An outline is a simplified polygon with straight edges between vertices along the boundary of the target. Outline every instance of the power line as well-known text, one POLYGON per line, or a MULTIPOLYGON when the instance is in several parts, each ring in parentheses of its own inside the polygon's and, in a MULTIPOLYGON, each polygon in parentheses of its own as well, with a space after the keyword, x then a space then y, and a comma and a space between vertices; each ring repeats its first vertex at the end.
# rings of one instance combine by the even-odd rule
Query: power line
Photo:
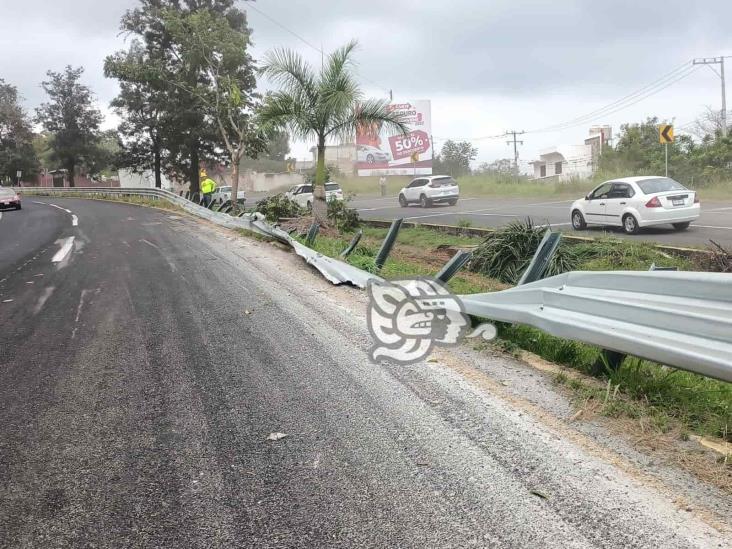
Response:
POLYGON ((632 93, 601 108, 576 118, 560 123, 534 130, 531 130, 527 133, 540 133, 565 130, 574 127, 585 124, 601 117, 609 116, 636 104, 660 92, 674 84, 686 78, 698 69, 688 62, 650 84, 632 93))
MULTIPOLYGON (((324 53, 323 49, 314 45, 299 34, 278 21, 260 9, 254 6, 253 2, 247 2, 247 7, 252 9, 282 29, 295 37, 321 55, 321 63, 325 54, 324 53)), ((372 80, 360 75, 361 79, 369 83, 391 95, 391 90, 379 84, 372 80)))

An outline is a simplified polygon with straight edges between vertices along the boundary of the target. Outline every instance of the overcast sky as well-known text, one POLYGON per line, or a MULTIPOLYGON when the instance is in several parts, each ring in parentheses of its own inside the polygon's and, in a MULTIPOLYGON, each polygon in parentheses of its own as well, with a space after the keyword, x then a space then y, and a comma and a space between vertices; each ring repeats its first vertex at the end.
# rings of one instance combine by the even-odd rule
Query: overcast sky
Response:
MULTIPOLYGON (((321 55, 272 20, 327 51, 353 38, 359 39, 358 70, 365 91, 372 96, 385 96, 391 88, 395 100, 432 99, 433 133, 439 145, 447 138, 469 138, 498 134, 510 129, 533 130, 570 120, 599 109, 651 83, 695 57, 732 54, 732 2, 728 0, 554 0, 401 0, 346 1, 342 0, 260 0, 253 6, 270 17, 248 9, 256 59, 270 48, 283 46, 296 49, 317 65, 321 55)), ((102 58, 126 45, 118 31, 119 20, 124 11, 137 5, 137 0, 0 0, 0 78, 17 85, 30 110, 44 100, 39 84, 48 69, 60 70, 67 64, 86 67, 85 79, 104 109, 116 92, 116 85, 102 76, 102 58)), ((653 115, 675 121, 678 126, 692 121, 707 105, 720 109, 720 79, 707 67, 700 67, 694 73, 653 96, 616 113, 589 119, 576 127, 553 132, 527 133, 519 153, 525 162, 536 157, 541 149, 554 145, 581 143, 592 123, 607 123, 618 129, 620 124, 653 115)), ((501 139, 475 141, 481 162, 512 156, 512 149, 501 139)), ((297 144, 293 151, 299 158, 307 155, 307 145, 297 144)))

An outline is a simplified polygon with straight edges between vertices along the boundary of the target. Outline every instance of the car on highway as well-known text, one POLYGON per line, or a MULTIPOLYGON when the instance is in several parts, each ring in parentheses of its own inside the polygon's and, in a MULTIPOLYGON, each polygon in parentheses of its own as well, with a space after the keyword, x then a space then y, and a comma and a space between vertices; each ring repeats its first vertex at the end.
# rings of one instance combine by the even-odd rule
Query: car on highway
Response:
MULTIPOLYGON (((232 186, 222 186, 217 188, 212 194, 212 199, 214 203, 221 204, 231 200, 232 192, 232 186)), ((244 190, 238 190, 237 195, 238 203, 243 203, 246 199, 246 195, 244 190)))
POLYGON ((701 206, 696 192, 688 189, 674 179, 660 176, 643 176, 622 178, 606 181, 594 189, 585 197, 574 202, 570 211, 572 227, 576 230, 583 230, 589 225, 619 226, 628 234, 635 234, 645 227, 670 224, 677 230, 684 230, 700 216, 701 206))
MULTIPOLYGON (((293 187, 285 193, 285 196, 299 205, 304 208, 311 209, 314 198, 312 184, 300 184, 293 187)), ((326 200, 344 200, 343 192, 339 184, 335 182, 329 182, 325 184, 326 200)))
POLYGON ((13 208, 17 210, 21 210, 22 206, 20 196, 13 189, 0 187, 0 208, 13 208))
POLYGON ((451 176, 441 175, 419 177, 414 179, 405 187, 400 190, 398 197, 400 206, 405 207, 412 203, 419 203, 424 209, 438 203, 446 203, 452 206, 457 204, 459 197, 459 187, 457 183, 451 176))
POLYGON ((380 163, 387 163, 392 159, 389 153, 373 146, 367 145, 357 145, 357 150, 358 162, 371 164, 380 163))

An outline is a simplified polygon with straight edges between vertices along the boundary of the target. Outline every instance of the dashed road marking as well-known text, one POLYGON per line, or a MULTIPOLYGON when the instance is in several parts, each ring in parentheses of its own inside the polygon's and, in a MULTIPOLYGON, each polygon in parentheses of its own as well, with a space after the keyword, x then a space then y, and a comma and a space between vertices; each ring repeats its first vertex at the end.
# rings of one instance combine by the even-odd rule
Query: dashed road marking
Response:
POLYGON ((72 236, 58 242, 62 242, 61 248, 57 252, 52 258, 52 262, 57 263, 64 261, 71 251, 72 249, 75 237, 72 236))

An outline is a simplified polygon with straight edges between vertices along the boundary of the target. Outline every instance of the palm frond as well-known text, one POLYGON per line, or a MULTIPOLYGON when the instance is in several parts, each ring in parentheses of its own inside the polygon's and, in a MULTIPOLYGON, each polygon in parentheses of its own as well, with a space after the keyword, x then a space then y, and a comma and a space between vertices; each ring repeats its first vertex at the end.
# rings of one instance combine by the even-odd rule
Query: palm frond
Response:
POLYGON ((328 134, 330 136, 345 139, 352 139, 360 126, 376 124, 385 129, 387 133, 396 134, 405 134, 409 132, 409 128, 406 123, 406 117, 388 109, 388 100, 368 99, 354 105, 345 113, 335 120, 328 134))
POLYGON ((313 102, 317 96, 317 79, 313 68, 296 52, 286 49, 275 49, 265 55, 264 62, 261 69, 261 73, 284 90, 295 96, 306 96, 313 102))
POLYGON ((286 92, 276 92, 268 95, 258 112, 258 122, 265 132, 285 128, 295 137, 303 139, 309 139, 316 133, 314 116, 312 111, 307 104, 303 104, 302 98, 286 92))

